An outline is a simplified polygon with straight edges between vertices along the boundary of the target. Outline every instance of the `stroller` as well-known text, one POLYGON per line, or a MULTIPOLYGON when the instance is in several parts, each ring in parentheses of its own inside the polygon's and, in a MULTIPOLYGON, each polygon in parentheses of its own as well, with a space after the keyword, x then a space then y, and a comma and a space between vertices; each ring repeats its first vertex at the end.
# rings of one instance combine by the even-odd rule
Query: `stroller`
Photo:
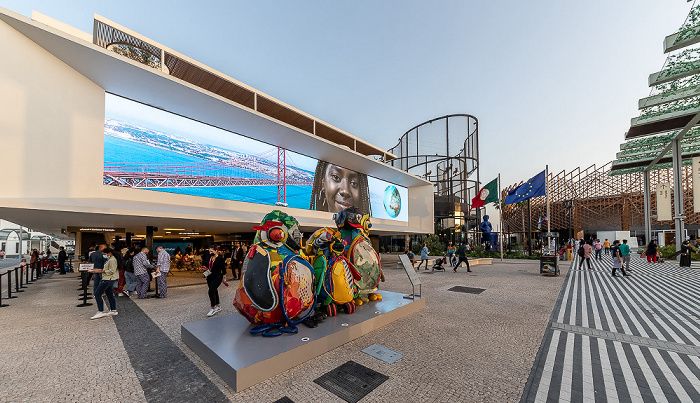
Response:
POLYGON ((434 264, 432 267, 432 271, 445 271, 445 269, 443 265, 447 263, 447 255, 444 255, 442 258, 436 259, 434 264))

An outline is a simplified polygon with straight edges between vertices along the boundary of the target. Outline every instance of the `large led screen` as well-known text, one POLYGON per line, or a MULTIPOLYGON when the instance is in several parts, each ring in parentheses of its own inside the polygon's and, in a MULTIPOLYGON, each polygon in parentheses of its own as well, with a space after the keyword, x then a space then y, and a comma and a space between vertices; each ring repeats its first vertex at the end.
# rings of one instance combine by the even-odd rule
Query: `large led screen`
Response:
POLYGON ((350 206, 355 206, 377 218, 404 221, 408 219, 408 189, 336 165, 287 150, 111 94, 106 94, 103 183, 107 185, 288 207, 334 212, 350 206))

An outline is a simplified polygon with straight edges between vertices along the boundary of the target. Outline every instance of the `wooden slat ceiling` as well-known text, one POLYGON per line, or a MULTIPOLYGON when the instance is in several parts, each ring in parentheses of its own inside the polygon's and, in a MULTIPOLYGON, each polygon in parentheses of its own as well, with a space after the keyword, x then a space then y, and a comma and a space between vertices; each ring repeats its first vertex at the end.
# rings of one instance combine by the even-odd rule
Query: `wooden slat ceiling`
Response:
MULTIPOLYGON (((165 72, 177 78, 230 100, 238 104, 257 111, 269 117, 288 124, 308 133, 313 134, 337 144, 346 146, 352 150, 367 156, 376 155, 393 159, 392 155, 381 149, 326 125, 308 116, 298 112, 280 103, 217 75, 165 50, 164 57, 165 72)), ((111 44, 116 43, 126 44, 147 51, 159 60, 161 56, 161 48, 157 47, 98 20, 95 20, 95 34, 94 43, 105 48, 111 44)))
POLYGON ((321 123, 317 122, 316 125, 316 135, 320 137, 335 143, 346 146, 352 150, 356 149, 355 148, 355 143, 353 139, 348 137, 337 131, 321 123))
POLYGON ((173 76, 223 97, 237 103, 252 109, 254 108, 254 101, 255 93, 234 83, 233 83, 165 51, 165 65, 169 69, 169 73, 173 76))
POLYGON ((307 132, 313 134, 314 120, 262 96, 258 94, 257 103, 257 111, 273 118, 291 125, 307 132))

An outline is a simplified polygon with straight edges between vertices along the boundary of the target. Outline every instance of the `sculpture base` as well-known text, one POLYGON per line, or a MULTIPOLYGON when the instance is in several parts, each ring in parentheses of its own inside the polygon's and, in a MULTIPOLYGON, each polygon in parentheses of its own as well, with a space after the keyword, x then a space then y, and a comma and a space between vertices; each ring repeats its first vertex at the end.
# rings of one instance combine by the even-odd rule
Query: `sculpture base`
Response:
POLYGON ((252 327, 246 319, 237 313, 185 324, 181 328, 181 339, 232 388, 237 392, 263 381, 368 333, 378 328, 415 312, 425 307, 425 299, 405 300, 402 294, 379 290, 384 299, 359 306, 354 314, 348 315, 340 312, 337 317, 329 317, 314 330, 302 324, 298 326, 299 334, 286 334, 271 338, 264 338, 259 335, 251 335, 249 331, 252 327))

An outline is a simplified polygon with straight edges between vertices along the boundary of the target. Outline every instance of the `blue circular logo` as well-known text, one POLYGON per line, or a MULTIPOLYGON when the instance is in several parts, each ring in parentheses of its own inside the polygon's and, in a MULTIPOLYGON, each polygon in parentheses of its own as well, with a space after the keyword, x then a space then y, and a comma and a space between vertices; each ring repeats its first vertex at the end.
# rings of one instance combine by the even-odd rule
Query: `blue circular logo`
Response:
POLYGON ((398 190, 394 185, 390 185, 385 188, 383 201, 384 207, 388 215, 392 218, 396 218, 399 214, 401 210, 401 198, 398 190))

